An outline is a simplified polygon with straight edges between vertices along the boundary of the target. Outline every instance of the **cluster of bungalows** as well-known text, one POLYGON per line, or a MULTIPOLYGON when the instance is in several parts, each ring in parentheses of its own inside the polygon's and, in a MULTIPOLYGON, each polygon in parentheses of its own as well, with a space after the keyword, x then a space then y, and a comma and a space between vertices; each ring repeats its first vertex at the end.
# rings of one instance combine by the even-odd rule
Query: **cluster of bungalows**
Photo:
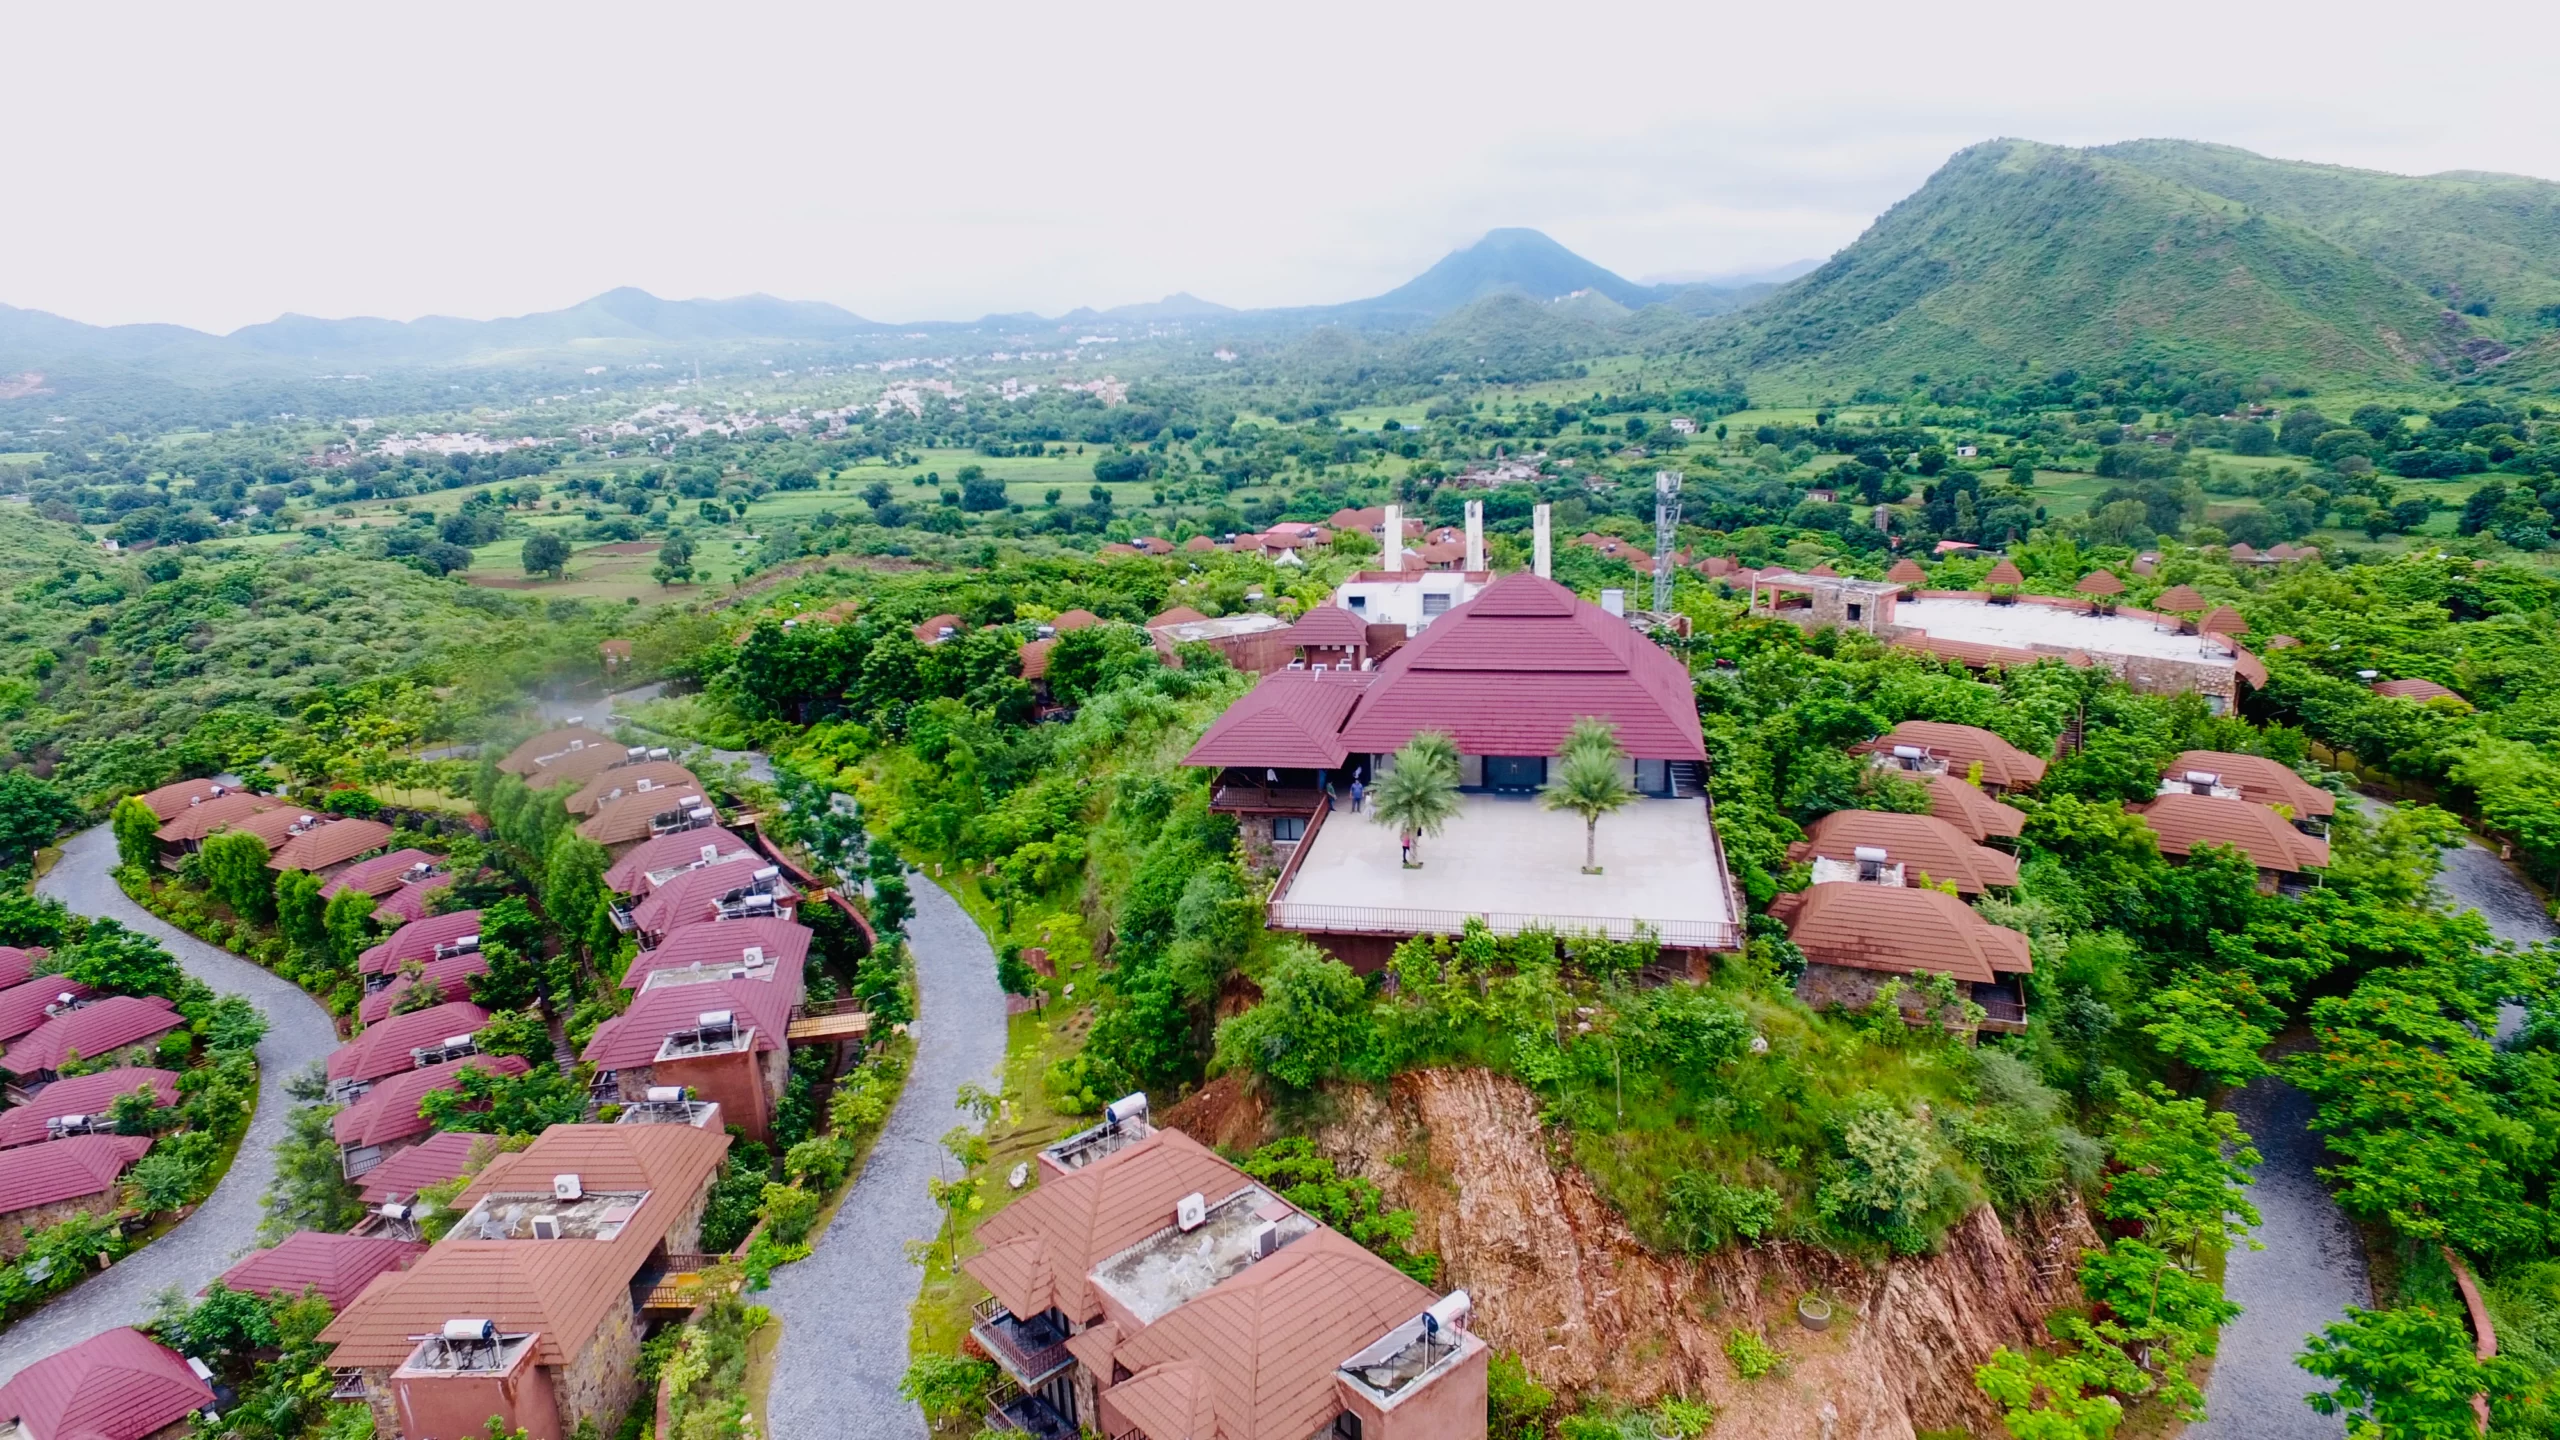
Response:
POLYGON ((15 1258, 25 1248, 25 1233, 83 1215, 109 1215, 119 1209, 120 1178, 151 1148, 149 1135, 119 1135, 111 1112, 118 1099, 146 1090, 160 1107, 176 1103, 176 1073, 152 1066, 160 1040, 186 1024, 171 1002, 162 997, 101 994, 75 979, 37 973, 47 950, 0 946, 0 1096, 9 1108, 0 1111, 0 1261, 15 1258), (66 1078, 58 1072, 74 1057, 106 1067, 66 1078))
POLYGON ((433 858, 415 850, 369 862, 392 839, 392 827, 378 820, 337 815, 303 806, 281 795, 263 795, 219 778, 182 781, 155 789, 138 797, 162 823, 155 833, 162 867, 175 870, 213 834, 228 832, 256 834, 269 850, 268 868, 278 871, 301 870, 323 878, 326 894, 354 885, 400 909, 422 913, 427 895, 445 881, 437 875, 433 858))
MULTIPOLYGON (((1908 720, 1854 750, 1875 766, 1926 788, 1928 814, 1840 810, 1818 820, 1788 857, 1810 871, 1806 888, 1779 897, 1770 908, 1808 960, 1797 994, 1818 1007, 1864 1008, 1889 986, 1917 975, 1948 976, 1982 1012, 1986 1030, 2021 1031, 2027 1022, 2025 981, 2032 968, 2025 936, 1986 921, 1970 903, 2018 884, 2018 866, 2008 847, 2023 830, 2023 814, 1996 797, 2033 790, 2044 778, 2046 762, 1975 726, 1908 720)), ((2195 751, 2179 755, 2163 775, 2155 798, 2128 807, 2151 831, 2163 856, 2182 860, 2204 845, 2229 846, 2250 859, 2265 891, 2300 884, 2329 861, 2325 833, 2335 798, 2274 759, 2251 755, 2195 751)), ((1925 1003, 1904 985, 1901 1003, 1918 1019, 1925 1003)))
POLYGON ((1486 1434, 1488 1347, 1468 1330, 1470 1302, 1464 1291, 1440 1297, 1177 1131, 1151 1129, 1142 1095, 1109 1106, 1103 1122, 1040 1153, 1040 1185, 978 1227, 979 1251, 962 1265, 988 1291, 971 1334, 1003 1372, 987 1425, 1046 1437, 1098 1432, 1122 1440, 1203 1440, 1209 1436, 1358 1437, 1362 1440, 1457 1440, 1486 1434))

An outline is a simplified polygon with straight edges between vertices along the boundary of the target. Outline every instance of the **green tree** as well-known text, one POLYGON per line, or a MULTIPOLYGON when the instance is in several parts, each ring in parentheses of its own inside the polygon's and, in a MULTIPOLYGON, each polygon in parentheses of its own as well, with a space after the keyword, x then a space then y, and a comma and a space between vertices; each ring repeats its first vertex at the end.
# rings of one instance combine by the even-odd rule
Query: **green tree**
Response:
POLYGON ((342 970, 353 972, 363 950, 371 946, 375 933, 373 917, 378 905, 375 898, 350 887, 330 897, 322 913, 322 928, 326 935, 331 957, 342 970))
POLYGON ((209 892, 243 918, 260 924, 274 917, 274 872, 268 869, 269 849, 262 837, 246 831, 224 830, 204 839, 198 857, 209 892))
POLYGON ((0 866, 12 866, 26 862, 36 849, 50 842, 64 829, 82 819, 82 808, 62 789, 22 769, 0 773, 0 866))
POLYGON ((111 919, 92 920, 81 940, 53 953, 40 966, 48 974, 59 974, 110 994, 154 995, 176 1000, 189 997, 192 983, 168 951, 154 939, 130 930, 111 919))
POLYGON ((1394 829, 1408 846, 1419 837, 1436 835, 1460 812, 1459 773, 1454 745, 1447 735, 1436 732, 1420 733, 1399 750, 1371 793, 1370 806, 1374 822, 1394 829))
POLYGON ((325 920, 326 901, 321 896, 322 883, 319 877, 300 869, 284 871, 275 882, 276 919, 279 931, 289 943, 308 954, 320 954, 326 952, 328 935, 325 920))
POLYGON ((524 542, 521 554, 522 565, 527 575, 543 575, 555 580, 562 577, 570 558, 570 545, 565 538, 553 532, 545 531, 531 536, 524 542))
POLYGON ((695 544, 689 533, 680 529, 671 530, 662 542, 652 574, 664 587, 694 579, 695 544))
POLYGON ((1342 962, 1306 944, 1293 944, 1265 981, 1263 1002, 1219 1025, 1215 1036, 1221 1062, 1249 1067, 1286 1089, 1304 1092, 1351 1069, 1369 1050, 1372 1031, 1368 985, 1342 962))
POLYGON ((542 887, 543 911, 565 939, 592 962, 611 951, 619 937, 610 914, 610 893, 603 880, 610 861, 602 847, 571 832, 561 834, 548 849, 542 887))
POLYGON ((1586 823, 1586 853, 1582 872, 1596 875, 1596 827, 1599 819, 1633 802, 1638 797, 1621 772, 1623 755, 1613 726, 1592 716, 1576 719, 1561 754, 1557 774, 1544 788, 1539 801, 1546 808, 1578 814, 1586 823))
POLYGON ((548 1066, 510 1077, 479 1065, 468 1063, 455 1072, 452 1088, 429 1091, 421 1098, 420 1115, 440 1131, 477 1131, 508 1135, 538 1135, 552 1125, 575 1123, 583 1116, 586 1097, 573 1078, 548 1066))
POLYGON ((2494 1402, 2514 1394, 2520 1380, 2512 1360, 2479 1360, 2465 1322, 2421 1303, 2388 1310, 2347 1309, 2347 1318, 2308 1340, 2298 1363, 2313 1375, 2337 1382, 2337 1389, 2309 1394, 2305 1400, 2322 1415, 2346 1417, 2349 1440, 2470 1440, 2478 1433, 2471 1397, 2486 1392, 2494 1402))
POLYGON ((111 813, 111 825, 121 863, 126 866, 147 867, 157 859, 160 847, 155 834, 162 823, 150 807, 138 797, 128 797, 118 802, 111 813))
POLYGON ((2197 1266, 2206 1248, 2244 1239, 2260 1218, 2243 1193, 2249 1170, 2261 1159, 2231 1113, 2212 1109, 2201 1099, 2177 1099, 2164 1087, 2155 1085, 2148 1091, 2129 1089, 2122 1094, 2106 1139, 2117 1168, 2109 1177, 2098 1208, 2107 1219, 2140 1223, 2147 1239, 2197 1266))
POLYGON ((345 1180, 331 1121, 341 1107, 323 1102, 328 1083, 324 1065, 317 1062, 286 1080, 288 1094, 300 1103, 288 1115, 286 1136, 277 1144, 275 1178, 261 1200, 265 1213, 259 1236, 270 1245, 299 1230, 344 1231, 362 1217, 363 1207, 353 1186, 345 1180))

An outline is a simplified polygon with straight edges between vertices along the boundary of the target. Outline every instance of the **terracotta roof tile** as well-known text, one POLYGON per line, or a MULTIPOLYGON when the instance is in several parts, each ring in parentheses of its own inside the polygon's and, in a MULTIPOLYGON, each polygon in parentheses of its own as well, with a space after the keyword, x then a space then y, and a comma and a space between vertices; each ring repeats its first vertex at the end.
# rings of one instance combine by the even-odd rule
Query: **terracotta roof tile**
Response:
POLYGON ((2268 805, 2282 803, 2290 806, 2298 817, 2323 818, 2335 814, 2336 796, 2308 781, 2288 766, 2265 756, 2193 750, 2180 753, 2164 773, 2164 779, 2180 779, 2190 771, 2217 774, 2224 785, 2240 790, 2242 799, 2268 805))
POLYGON ((185 812, 193 803, 209 800, 222 791, 238 791, 236 786, 225 787, 210 777, 179 781, 144 792, 137 797, 162 821, 168 821, 185 812))
POLYGON ((580 1057, 603 1071, 628 1069, 650 1065, 671 1033, 695 1028, 700 1014, 729 1010, 741 1028, 753 1027, 752 1050, 769 1052, 785 1046, 790 1011, 800 995, 799 984, 778 979, 713 980, 643 989, 624 1013, 599 1025, 580 1057))
POLYGON ((75 999, 84 999, 94 993, 88 985, 59 976, 42 976, 0 991, 0 1046, 12 1043, 45 1023, 47 1007, 57 1003, 61 995, 67 992, 75 999))
POLYGON ((1332 769, 1342 765, 1348 752, 1339 732, 1375 673, 1354 673, 1277 670, 1265 675, 1255 688, 1224 711, 1185 758, 1186 765, 1332 769))
POLYGON ((498 1136, 454 1131, 440 1132, 393 1155, 362 1177, 359 1199, 370 1205, 412 1199, 423 1187, 447 1182, 498 1154, 498 1136))
POLYGON ((436 947, 478 932, 481 914, 479 910, 463 910, 427 917, 407 923, 384 940, 361 953, 358 967, 361 974, 394 973, 406 959, 430 959, 436 947))
POLYGON ((0 946, 0 991, 23 984, 34 976, 34 965, 50 953, 45 947, 28 947, 0 946))
POLYGON ((564 808, 572 815, 590 815, 620 797, 648 791, 679 789, 699 792, 702 784, 686 766, 672 761, 650 761, 619 766, 597 775, 564 801, 564 808))
POLYGON ((441 858, 413 848, 405 848, 365 860, 350 866, 323 884, 321 893, 325 899, 350 889, 379 898, 389 895, 407 883, 407 872, 420 865, 434 866, 441 863, 441 858))
POLYGON ((1897 561, 1888 571, 1885 578, 1897 584, 1910 585, 1926 584, 1928 577, 1927 572, 1915 561, 1906 557, 1897 561))
POLYGON ((182 1357, 126 1326, 104 1332, 28 1365, 0 1389, 0 1415, 17 1416, 32 1440, 140 1440, 184 1420, 193 1412, 212 1408, 216 1398, 208 1385, 195 1376, 182 1357))
POLYGON ((406 1071, 388 1078, 332 1117, 333 1137, 342 1148, 387 1144, 425 1134, 432 1127, 417 1113, 421 1099, 432 1091, 453 1089, 461 1072, 470 1069, 505 1077, 521 1076, 531 1068, 522 1058, 513 1055, 476 1056, 406 1071))
POLYGON ((627 746, 611 741, 604 744, 588 744, 577 750, 554 757, 523 777, 530 788, 547 792, 583 786, 600 774, 630 763, 627 746))
POLYGON ((555 1125, 526 1150, 494 1159, 456 1202, 466 1208, 491 1191, 549 1193, 553 1174, 576 1173, 591 1191, 646 1190, 648 1196, 613 1240, 480 1240, 451 1235, 408 1270, 377 1279, 322 1332, 340 1366, 396 1366, 416 1347, 410 1338, 457 1316, 487 1317, 508 1331, 538 1332, 537 1363, 561 1366, 580 1353, 617 1308, 630 1307, 629 1286, 682 1215, 694 1207, 726 1155, 728 1136, 683 1126, 555 1125))
POLYGON ((407 923, 424 917, 434 895, 451 887, 453 877, 449 874, 436 874, 420 880, 403 884, 381 899, 375 911, 377 919, 388 914, 396 923, 407 923))
POLYGON ((1804 890, 1789 922, 1790 936, 1813 962, 1900 974, 1928 971, 1975 983, 1990 983, 1998 973, 2024 973, 2031 969, 2026 936, 1988 923, 1960 900, 1936 890, 1829 881, 1804 890))
POLYGON ((639 952, 630 960, 621 984, 624 989, 642 989, 650 973, 696 965, 740 965, 746 947, 760 947, 776 974, 787 977, 802 977, 813 934, 795 921, 769 918, 705 921, 680 926, 667 933, 655 948, 639 952))
POLYGON ((573 744, 582 748, 605 747, 618 757, 623 751, 623 745, 611 736, 590 727, 569 726, 539 733, 523 741, 498 762, 497 768, 506 773, 521 775, 533 773, 542 757, 572 752, 573 744))
POLYGON ((2249 628, 2245 619, 2233 608, 2226 605, 2216 607, 2199 622, 2200 633, 2229 636, 2245 633, 2249 628))
POLYGON ((1287 632, 1288 642, 1296 646, 1333 647, 1361 646, 1366 644, 1366 621, 1346 607, 1324 603, 1311 609, 1297 619, 1287 632))
POLYGON ((1057 643, 1055 637, 1033 639, 1022 646, 1018 655, 1019 677, 1027 681, 1043 679, 1047 673, 1051 654, 1057 643))
POLYGON ((647 840, 617 859, 605 875, 606 885, 618 893, 634 896, 645 892, 647 873, 680 865, 698 865, 703 847, 711 846, 719 857, 752 857, 757 854, 744 839, 723 827, 715 825, 699 829, 673 832, 647 840))
POLYGON ((218 1278, 230 1290, 263 1296, 281 1293, 294 1298, 314 1289, 336 1310, 343 1309, 377 1276, 410 1268, 430 1248, 422 1242, 305 1230, 294 1233, 272 1248, 254 1251, 218 1278))
POLYGON ((0 1218, 29 1209, 110 1191, 124 1171, 150 1150, 151 1138, 92 1133, 10 1149, 5 1164, 0 1164, 0 1218))
POLYGON ((390 825, 372 819, 344 818, 318 825, 289 837, 270 857, 267 868, 283 871, 296 869, 315 872, 352 860, 387 843, 393 832, 390 825))
POLYGON ((1086 1280, 1097 1263, 1172 1223, 1178 1200, 1195 1192, 1224 1197, 1250 1183, 1243 1174, 1182 1132, 1165 1130, 1129 1146, 1104 1161, 1050 1180, 981 1223, 976 1235, 982 1250, 961 1265, 1017 1315, 1034 1315, 1053 1307, 1079 1323, 1100 1314, 1101 1302, 1086 1280))
POLYGON ((1175 605, 1158 614, 1147 622, 1149 628, 1205 621, 1210 617, 1187 605, 1175 605))
POLYGON ((115 1100, 148 1086, 162 1107, 175 1104, 177 1076, 171 1071, 142 1067, 124 1067, 51 1082, 31 1101, 0 1113, 0 1149, 46 1142, 49 1121, 60 1116, 109 1114, 115 1100))
POLYGON ((1942 774, 1929 777, 1930 813, 1978 844, 1996 837, 2014 838, 2022 833, 2024 816, 2013 808, 2002 805, 1960 777, 1942 774))
POLYGON ((113 995, 51 1018, 0 1052, 0 1070, 22 1078, 58 1068, 73 1051, 90 1060, 154 1037, 186 1023, 165 997, 113 995))
POLYGON ((2210 843, 2236 847, 2262 870, 2293 874, 2329 864, 2327 841, 2301 833, 2266 805, 2248 800, 2176 793, 2128 807, 2156 833, 2163 854, 2187 855, 2198 845, 2210 843))
POLYGON ((646 935, 666 936, 687 925, 717 920, 715 904, 720 898, 747 885, 761 865, 751 863, 708 867, 672 876, 632 907, 634 926, 646 935))
MULTIPOLYGON (((1135 1420, 1135 1406, 1163 1406, 1178 1415, 1204 1381, 1212 1393, 1217 1434, 1227 1440, 1299 1440, 1316 1433, 1339 1408, 1333 1372, 1344 1361, 1395 1326, 1413 1319, 1439 1297, 1338 1232, 1319 1227, 1146 1326, 1117 1346, 1113 1363, 1133 1371, 1131 1385, 1140 1385, 1161 1367, 1192 1368, 1197 1376, 1186 1384, 1148 1385, 1123 1401, 1122 1387, 1112 1387, 1106 1400, 1135 1420)), ((1175 1430, 1148 1424, 1153 1435, 1206 1434, 1202 1429, 1175 1430)))
POLYGON ((2438 699, 2462 699, 2456 692, 2434 681, 2421 678, 2403 678, 2378 682, 2372 686, 2373 693, 2384 697, 2406 699, 2422 703, 2438 699))
POLYGON ((2098 597, 2116 596, 2124 593, 2125 587, 2121 580, 2110 572, 2102 569, 2090 572, 2073 587, 2077 593, 2098 597))
POLYGON ((2047 762, 2014 746, 1986 729, 1950 723, 1906 720, 1881 737, 1852 747, 1852 753, 1890 753, 1895 746, 1917 746, 1948 758, 1950 771, 1962 774, 1978 761, 1983 765, 1983 782, 2006 789, 2028 789, 2041 782, 2047 762))
POLYGON ((2024 584, 2024 576, 2017 566, 2008 558, 2002 557, 1985 576, 1984 584, 1995 586, 2019 586, 2024 584))
POLYGON ((1934 816, 1851 809, 1824 816, 1811 827, 1808 839, 1790 848, 1789 859, 1823 858, 1845 862, 1854 861, 1857 848, 1882 848, 1888 862, 1906 866, 1906 882, 1953 882, 1963 894, 1978 895, 1990 887, 2015 887, 2019 882, 2017 858, 1975 843, 1953 825, 1934 816))
POLYGON ((651 838, 657 817, 684 807, 707 805, 707 794, 701 786, 678 786, 628 793, 617 799, 605 802, 579 826, 577 833, 582 837, 607 846, 651 838))
POLYGON ((166 845, 200 840, 216 831, 235 824, 256 813, 284 808, 285 801, 240 790, 235 790, 219 796, 205 799, 174 814, 155 833, 155 837, 166 845))
MULTIPOLYGON (((442 1003, 466 999, 470 993, 470 980, 488 972, 489 962, 485 954, 476 950, 440 959, 431 959, 424 962, 415 980, 396 978, 386 987, 364 997, 359 1006, 359 1019, 368 1026, 384 1022, 399 999, 412 985, 432 986, 440 992, 442 1003)), ((391 971, 397 976, 398 966, 391 971)))
POLYGON ((449 1001, 426 1009, 389 1016, 373 1024, 329 1055, 326 1062, 327 1079, 372 1082, 416 1067, 411 1051, 432 1046, 447 1038, 473 1034, 488 1023, 489 1013, 468 1001, 449 1001))

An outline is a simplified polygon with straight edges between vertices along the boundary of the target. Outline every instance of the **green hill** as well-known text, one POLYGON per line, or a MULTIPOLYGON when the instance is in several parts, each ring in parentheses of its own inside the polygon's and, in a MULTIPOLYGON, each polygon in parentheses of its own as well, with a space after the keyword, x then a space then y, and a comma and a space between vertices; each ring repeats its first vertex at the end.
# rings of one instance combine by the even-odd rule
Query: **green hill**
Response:
POLYGON ((2545 215, 2560 187, 2484 175, 2413 179, 2274 161, 2223 148, 2160 141, 2084 151, 2006 139, 1965 149, 1831 261, 1744 314, 1707 323, 1704 348, 1725 364, 1903 384, 1915 373, 1945 378, 2061 368, 2105 369, 2144 361, 2294 384, 2430 382, 2468 371, 2502 353, 2497 323, 2451 312, 2435 291, 2501 288, 2527 298, 2560 272, 2560 243, 2545 215), (2498 225, 2465 217, 2504 208, 2498 225))

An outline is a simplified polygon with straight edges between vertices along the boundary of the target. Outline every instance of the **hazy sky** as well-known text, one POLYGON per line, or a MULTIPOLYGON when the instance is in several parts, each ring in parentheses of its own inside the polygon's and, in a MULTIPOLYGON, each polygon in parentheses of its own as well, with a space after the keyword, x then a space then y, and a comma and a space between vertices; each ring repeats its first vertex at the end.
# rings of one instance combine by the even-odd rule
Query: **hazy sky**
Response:
POLYGON ((1319 303, 1375 294, 1495 225, 1532 225, 1621 274, 1738 270, 1830 253, 1964 144, 2003 134, 2081 145, 2155 135, 2217 140, 2292 158, 2406 171, 2493 169, 2560 178, 2560 106, 2539 70, 2560 40, 2560 6, 2540 0, 2460 5, 1855 3, 1750 8, 1714 3, 1022 4, 341 4, 13 6, 0 117, 12 137, 0 229, 0 301, 98 322, 172 321, 220 331, 281 313, 488 316, 559 307, 621 283, 673 297, 770 292, 898 320, 1124 303, 1184 289, 1232 305, 1319 303))

